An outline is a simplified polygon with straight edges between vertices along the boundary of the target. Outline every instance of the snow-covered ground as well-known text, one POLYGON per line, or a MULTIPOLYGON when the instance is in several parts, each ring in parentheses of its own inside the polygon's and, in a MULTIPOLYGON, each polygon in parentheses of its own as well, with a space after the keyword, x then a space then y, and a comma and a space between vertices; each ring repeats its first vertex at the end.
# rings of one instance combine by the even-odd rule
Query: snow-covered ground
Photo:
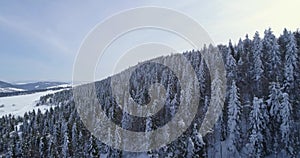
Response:
POLYGON ((16 88, 8 87, 6 88, 0 88, 0 93, 3 92, 3 93, 10 92, 23 91, 25 90, 23 89, 16 88))
POLYGON ((63 85, 52 86, 47 88, 47 89, 58 88, 63 88, 72 87, 72 85, 70 84, 61 84, 63 85))
POLYGON ((1 97, 0 100, 0 117, 5 116, 3 115, 11 114, 17 116, 22 116, 26 113, 25 112, 31 111, 34 109, 37 111, 39 109, 43 112, 44 112, 52 106, 42 105, 36 106, 36 104, 42 95, 43 96, 49 94, 55 93, 63 90, 64 89, 60 90, 54 90, 56 91, 51 90, 43 92, 35 93, 26 95, 22 95, 5 97, 1 97))

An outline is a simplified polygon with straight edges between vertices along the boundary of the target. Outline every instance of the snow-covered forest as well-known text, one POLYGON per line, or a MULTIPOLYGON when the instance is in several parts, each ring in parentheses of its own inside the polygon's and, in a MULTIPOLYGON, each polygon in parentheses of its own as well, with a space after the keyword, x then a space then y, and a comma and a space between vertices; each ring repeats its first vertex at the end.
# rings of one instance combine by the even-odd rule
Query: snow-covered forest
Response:
MULTIPOLYGON (((200 85, 200 97, 198 113, 187 131, 176 140, 160 149, 152 150, 145 153, 133 153, 117 150, 96 139, 83 124, 76 110, 72 90, 67 90, 41 97, 39 103, 43 105, 47 104, 55 107, 43 113, 39 111, 29 111, 22 117, 16 117, 12 115, 7 115, 0 118, 0 157, 127 157, 142 156, 147 157, 300 157, 300 97, 299 93, 300 83, 300 31, 291 32, 285 29, 278 38, 274 35, 270 28, 262 34, 256 32, 253 38, 247 36, 237 42, 230 41, 228 45, 218 45, 225 64, 227 82, 226 97, 223 112, 211 132, 202 137, 199 131, 203 117, 202 116, 210 101, 210 89, 211 81, 207 67, 201 61, 201 52, 209 52, 215 49, 211 46, 205 47, 199 51, 190 51, 183 54, 191 63, 196 72, 200 85)), ((174 107, 175 111, 162 111, 159 119, 144 119, 145 127, 139 126, 127 117, 121 117, 114 114, 118 109, 111 96, 109 88, 110 78, 95 83, 99 99, 103 104, 110 118, 116 117, 115 122, 124 128, 130 128, 135 131, 146 131, 150 128, 156 129, 161 126, 157 121, 167 122, 170 116, 176 115, 176 106, 174 107)), ((165 87, 167 99, 166 106, 177 105, 179 90, 176 77, 169 72, 170 75, 164 75, 157 79, 165 87)), ((131 85, 138 90, 133 92, 132 97, 143 93, 133 100, 147 103, 148 95, 141 86, 131 85)), ((155 69, 154 73, 164 73, 164 69, 155 69)), ((142 78, 142 70, 135 75, 142 78)), ((154 74, 149 73, 143 79, 154 74)), ((113 134, 118 134, 117 131, 112 130, 113 134)), ((178 65, 177 69, 184 69, 178 65)))

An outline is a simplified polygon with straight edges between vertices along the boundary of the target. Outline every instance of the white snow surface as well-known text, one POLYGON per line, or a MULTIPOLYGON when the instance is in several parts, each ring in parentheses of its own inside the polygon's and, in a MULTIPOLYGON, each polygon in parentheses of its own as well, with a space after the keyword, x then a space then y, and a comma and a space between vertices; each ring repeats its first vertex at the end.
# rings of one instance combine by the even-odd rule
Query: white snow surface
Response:
POLYGON ((15 88, 9 87, 7 88, 0 88, 0 93, 3 92, 13 92, 20 91, 24 91, 24 89, 15 88))
POLYGON ((34 82, 17 82, 12 84, 19 85, 23 85, 32 83, 36 83, 34 82))
POLYGON ((72 87, 72 85, 70 84, 61 84, 63 85, 52 86, 47 88, 47 89, 56 88, 63 88, 72 87))
POLYGON ((56 91, 51 90, 30 94, 25 95, 21 95, 5 97, 0 97, 0 117, 10 114, 17 116, 22 116, 27 112, 35 110, 36 112, 39 108, 42 112, 44 112, 51 107, 55 105, 50 106, 48 105, 42 105, 36 106, 36 105, 39 100, 41 96, 44 96, 48 94, 52 94, 61 91, 65 90, 63 89, 61 90, 54 90, 56 91))

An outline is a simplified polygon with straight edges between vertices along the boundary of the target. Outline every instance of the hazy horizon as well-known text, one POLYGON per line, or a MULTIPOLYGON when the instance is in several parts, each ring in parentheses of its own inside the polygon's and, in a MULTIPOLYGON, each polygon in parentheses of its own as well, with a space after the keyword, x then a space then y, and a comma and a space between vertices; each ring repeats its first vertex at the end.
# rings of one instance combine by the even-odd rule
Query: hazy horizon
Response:
MULTIPOLYGON (((238 42, 239 38, 244 38, 247 33, 251 39, 257 30, 262 38, 264 29, 272 28, 276 36, 280 35, 284 28, 295 32, 300 25, 299 17, 300 11, 297 7, 300 3, 298 0, 278 1, 280 0, 273 1, 269 0, 265 1, 242 1, 234 0, 230 2, 218 0, 206 1, 199 1, 195 0, 185 1, 160 1, 156 0, 151 2, 143 1, 128 2, 118 1, 111 2, 103 1, 93 1, 82 3, 78 1, 66 2, 51 1, 43 2, 38 2, 0 1, 0 39, 1 43, 0 52, 0 61, 4 66, 0 66, 0 80, 10 82, 39 81, 61 81, 68 82, 72 81, 73 65, 79 48, 82 42, 90 30, 96 25, 111 16, 121 11, 137 7, 151 6, 164 7, 176 10, 185 14, 197 21, 209 34, 216 44, 227 44, 230 38, 234 44, 238 42)), ((105 66, 110 67, 109 61, 115 58, 119 58, 124 49, 123 45, 130 45, 125 38, 117 45, 112 46, 106 53, 108 57, 104 66, 100 65, 101 77, 111 75, 111 72, 105 70, 105 66)), ((138 39, 152 42, 165 42, 172 35, 163 35, 159 32, 154 33, 150 31, 147 33, 136 33, 132 35, 138 39)), ((180 43, 179 50, 190 50, 189 46, 180 43)), ((172 45, 179 45, 174 40, 172 45)))

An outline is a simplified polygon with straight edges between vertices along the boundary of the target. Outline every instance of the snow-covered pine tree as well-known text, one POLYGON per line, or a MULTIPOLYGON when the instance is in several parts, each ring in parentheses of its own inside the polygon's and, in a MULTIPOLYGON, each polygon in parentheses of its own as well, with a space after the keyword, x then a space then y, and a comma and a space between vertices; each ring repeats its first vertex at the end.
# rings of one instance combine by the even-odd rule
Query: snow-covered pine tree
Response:
POLYGON ((96 143, 96 139, 91 135, 89 141, 89 155, 91 158, 95 158, 99 157, 99 151, 98 147, 96 143))
MULTIPOLYGON (((286 40, 287 43, 284 49, 285 50, 285 54, 284 71, 284 87, 286 92, 290 95, 292 94, 291 91, 291 90, 295 90, 296 80, 296 78, 295 80, 297 74, 296 73, 298 58, 298 54, 297 44, 293 33, 289 32, 287 36, 288 36, 286 40)), ((294 99, 293 97, 292 99, 294 99)))
POLYGON ((270 108, 270 114, 274 121, 279 122, 280 122, 280 109, 281 105, 282 93, 280 85, 278 82, 272 82, 270 85, 270 90, 269 99, 267 101, 270 108))
POLYGON ((62 156, 65 158, 70 157, 70 143, 68 131, 66 130, 64 133, 64 137, 62 149, 62 156))
POLYGON ((248 91, 250 83, 248 79, 249 75, 248 76, 249 68, 249 54, 245 49, 244 44, 244 40, 243 42, 241 38, 237 46, 237 51, 239 55, 239 57, 237 63, 237 76, 239 76, 236 80, 237 83, 239 88, 240 88, 240 94, 241 102, 247 102, 248 100, 248 95, 247 97, 248 91))
MULTIPOLYGON (((228 85, 230 86, 227 86, 226 94, 226 98, 228 99, 230 94, 229 91, 230 91, 233 80, 235 80, 237 76, 236 73, 236 61, 233 56, 234 52, 233 54, 234 49, 232 45, 231 41, 229 41, 229 47, 227 48, 227 52, 225 60, 225 64, 227 84, 228 85)), ((228 104, 225 104, 223 108, 223 113, 221 127, 222 125, 222 136, 225 140, 226 139, 228 132, 227 133, 228 126, 227 128, 228 118, 228 104)))
POLYGON ((201 135, 199 131, 199 126, 198 128, 197 124, 194 124, 193 126, 192 133, 189 139, 191 139, 192 143, 189 142, 188 145, 189 143, 190 147, 192 147, 193 158, 196 158, 203 157, 205 153, 202 152, 205 150, 205 144, 201 135))
POLYGON ((229 150, 232 151, 236 148, 240 147, 239 146, 240 134, 240 130, 239 123, 241 115, 241 105, 239 95, 239 91, 237 86, 235 80, 232 80, 232 85, 231 85, 229 93, 228 110, 227 109, 228 115, 227 130, 228 134, 229 150))
MULTIPOLYGON (((82 131, 77 132, 79 133, 78 138, 78 144, 77 145, 78 153, 76 153, 82 156, 85 154, 84 152, 86 148, 85 146, 85 142, 86 142, 85 138, 82 133, 82 131)), ((80 129, 79 127, 78 129, 80 129)))
POLYGON ((280 110, 281 122, 282 120, 280 127, 281 137, 281 141, 283 144, 283 149, 291 156, 295 156, 294 153, 294 142, 292 132, 292 127, 293 123, 291 114, 292 110, 292 108, 289 100, 289 96, 287 93, 283 93, 283 97, 281 105, 282 106, 280 110))
POLYGON ((16 133, 16 153, 17 157, 24 157, 22 147, 22 141, 23 141, 21 136, 19 134, 21 133, 16 133))
POLYGON ((265 30, 264 34, 263 43, 264 61, 265 65, 264 65, 266 76, 267 77, 268 77, 269 82, 281 81, 282 79, 282 63, 280 51, 278 41, 277 43, 277 39, 271 30, 272 29, 267 29, 269 30, 265 30))
POLYGON ((252 109, 250 113, 250 131, 249 144, 247 144, 248 149, 249 153, 249 156, 254 157, 261 157, 265 155, 266 153, 266 151, 264 149, 264 145, 266 142, 266 138, 264 138, 269 136, 265 135, 264 134, 268 127, 267 126, 269 119, 268 112, 267 114, 267 109, 263 101, 263 99, 260 99, 254 96, 252 109))
POLYGON ((79 149, 78 142, 78 138, 79 134, 77 128, 77 124, 75 121, 72 126, 71 137, 72 140, 71 141, 72 148, 73 154, 75 157, 78 157, 79 152, 78 147, 79 149))
POLYGON ((289 31, 285 28, 282 35, 278 38, 278 43, 280 46, 280 51, 281 51, 283 56, 282 56, 284 60, 285 50, 285 48, 288 42, 289 31))
POLYGON ((13 138, 8 146, 7 151, 5 156, 8 158, 15 157, 17 157, 16 152, 16 142, 15 138, 13 138))
POLYGON ((47 147, 48 144, 46 136, 44 136, 40 138, 39 151, 40 157, 47 157, 47 151, 48 145, 47 147))
POLYGON ((227 54, 226 59, 225 67, 227 71, 227 78, 229 82, 233 79, 237 78, 236 77, 236 61, 233 55, 234 55, 234 49, 232 45, 231 41, 229 41, 229 45, 227 54))
POLYGON ((273 153, 277 154, 279 151, 280 132, 280 127, 281 121, 280 112, 282 96, 282 93, 280 85, 278 82, 272 82, 270 86, 269 98, 267 101, 268 105, 270 109, 270 122, 269 126, 270 130, 273 135, 272 140, 271 140, 273 145, 272 150, 273 153))
POLYGON ((261 59, 262 53, 262 42, 259 36, 259 34, 257 31, 254 36, 253 43, 253 50, 252 48, 253 54, 253 62, 251 70, 253 83, 252 85, 253 91, 253 95, 256 96, 262 96, 262 79, 264 70, 263 69, 263 64, 261 59))
POLYGON ((187 141, 187 150, 186 148, 187 152, 186 158, 193 158, 194 156, 195 154, 196 156, 195 152, 194 148, 195 148, 194 144, 191 138, 189 137, 187 141))
POLYGON ((61 125, 57 124, 52 125, 54 126, 52 138, 53 141, 52 142, 54 145, 52 150, 51 150, 53 155, 58 155, 56 156, 60 155, 61 150, 60 146, 62 141, 61 140, 61 133, 60 126, 61 125))
POLYGON ((57 144, 54 144, 53 140, 53 136, 51 136, 49 137, 48 146, 47 153, 48 153, 46 157, 55 157, 55 151, 54 153, 55 149, 55 145, 57 144))
POLYGON ((245 64, 246 60, 245 62, 246 53, 244 51, 244 47, 242 39, 240 38, 238 43, 236 47, 237 47, 236 49, 238 57, 237 60, 238 58, 237 63, 237 74, 241 76, 242 76, 244 77, 240 77, 239 80, 241 83, 242 81, 245 77, 244 78, 245 73, 246 72, 242 70, 245 68, 245 64))

